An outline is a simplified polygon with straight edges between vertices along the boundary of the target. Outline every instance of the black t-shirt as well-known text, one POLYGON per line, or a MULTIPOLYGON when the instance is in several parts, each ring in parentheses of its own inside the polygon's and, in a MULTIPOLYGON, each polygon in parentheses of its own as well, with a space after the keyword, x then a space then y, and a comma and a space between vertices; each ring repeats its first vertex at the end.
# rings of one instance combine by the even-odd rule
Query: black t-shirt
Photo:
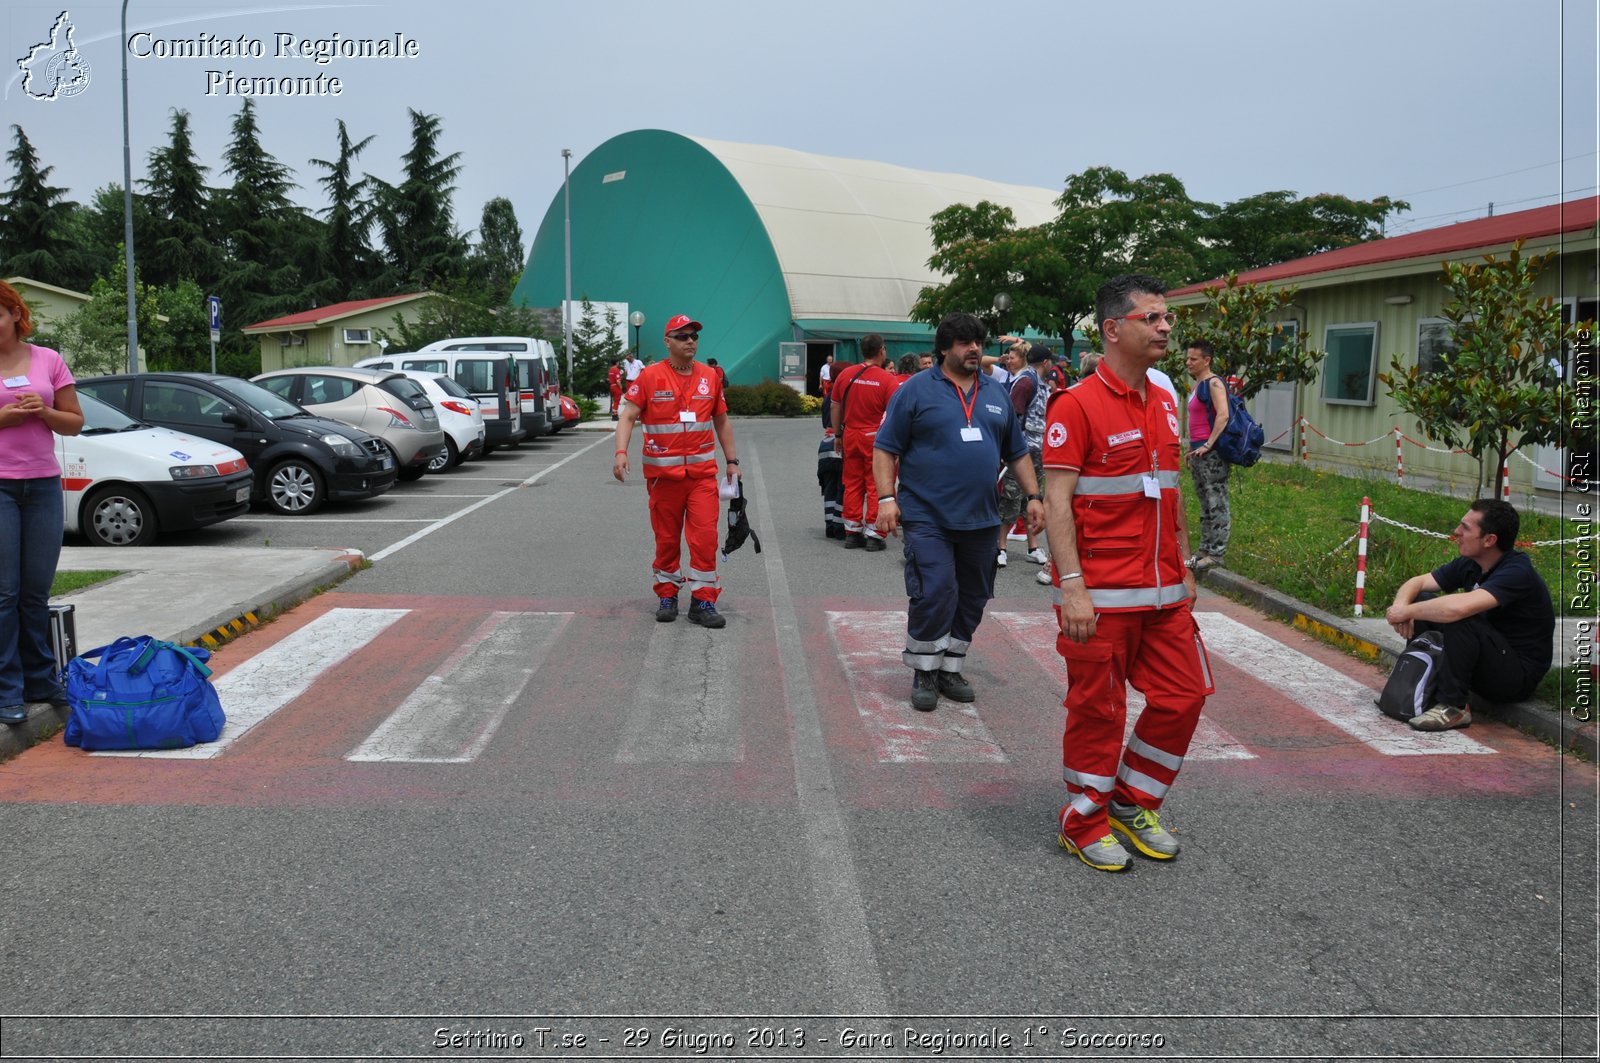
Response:
POLYGON ((1543 677, 1552 664, 1555 621, 1553 605, 1548 588, 1526 554, 1512 549, 1503 556, 1486 577, 1477 562, 1460 557, 1434 570, 1432 576, 1443 592, 1483 589, 1491 593, 1500 605, 1482 614, 1489 624, 1500 632, 1524 664, 1526 681, 1530 687, 1543 677))

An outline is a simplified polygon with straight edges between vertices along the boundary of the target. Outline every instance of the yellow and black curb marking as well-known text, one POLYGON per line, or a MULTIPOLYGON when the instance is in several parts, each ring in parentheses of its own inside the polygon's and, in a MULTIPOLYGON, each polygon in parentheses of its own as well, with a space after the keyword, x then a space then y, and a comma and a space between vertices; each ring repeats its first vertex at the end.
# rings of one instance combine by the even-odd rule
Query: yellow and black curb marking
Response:
POLYGON ((223 625, 201 635, 188 644, 202 646, 208 649, 215 649, 261 624, 261 618, 256 612, 247 612, 223 625))
POLYGON ((1296 613, 1290 623, 1295 629, 1376 663, 1383 657, 1383 650, 1376 644, 1335 627, 1321 622, 1302 613, 1296 613))

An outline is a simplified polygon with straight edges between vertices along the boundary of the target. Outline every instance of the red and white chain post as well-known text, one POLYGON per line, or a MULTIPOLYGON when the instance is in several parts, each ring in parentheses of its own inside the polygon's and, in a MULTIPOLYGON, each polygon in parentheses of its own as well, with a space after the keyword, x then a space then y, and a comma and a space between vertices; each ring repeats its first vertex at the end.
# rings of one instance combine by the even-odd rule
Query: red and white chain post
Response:
POLYGON ((1400 429, 1397 425, 1393 430, 1396 450, 1397 472, 1397 485, 1403 485, 1403 461, 1402 434, 1400 429))
POLYGON ((1298 419, 1300 450, 1300 457, 1302 461, 1308 461, 1308 447, 1306 431, 1307 421, 1306 417, 1302 414, 1298 419))
POLYGON ((1508 457, 1503 463, 1501 472, 1502 478, 1502 500, 1509 504, 1511 500, 1509 465, 1508 457))
POLYGON ((1358 617, 1363 616, 1364 596, 1367 563, 1370 511, 1370 497, 1364 497, 1362 501, 1359 530, 1358 553, 1354 615, 1358 617))

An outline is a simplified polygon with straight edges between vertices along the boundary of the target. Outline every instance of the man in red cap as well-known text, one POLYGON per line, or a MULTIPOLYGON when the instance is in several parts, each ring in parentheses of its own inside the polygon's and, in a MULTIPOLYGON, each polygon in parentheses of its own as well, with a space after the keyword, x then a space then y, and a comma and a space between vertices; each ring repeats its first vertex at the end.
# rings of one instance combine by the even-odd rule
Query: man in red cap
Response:
POLYGON ((721 590, 715 564, 720 510, 714 445, 719 441, 730 475, 739 464, 720 377, 716 370, 695 360, 701 323, 681 314, 671 318, 664 329, 668 359, 645 367, 626 390, 615 438, 614 477, 622 483, 629 469, 628 450, 635 421, 644 425, 643 463, 652 529, 655 535, 654 590, 658 598, 657 622, 672 622, 678 615, 678 590, 686 583, 691 590, 690 621, 708 628, 722 628, 726 622, 714 607, 721 590), (687 579, 680 569, 681 540, 687 538, 690 557, 687 579))

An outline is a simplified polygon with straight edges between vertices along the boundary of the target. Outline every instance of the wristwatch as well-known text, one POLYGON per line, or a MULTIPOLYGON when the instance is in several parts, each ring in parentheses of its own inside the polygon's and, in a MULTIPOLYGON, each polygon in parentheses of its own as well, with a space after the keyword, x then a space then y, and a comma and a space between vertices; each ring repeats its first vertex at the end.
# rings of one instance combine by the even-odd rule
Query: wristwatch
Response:
POLYGON ((1044 495, 1041 491, 1037 493, 1029 494, 1025 496, 1025 501, 1029 501, 1036 500, 1042 503, 1044 500, 1044 495))

